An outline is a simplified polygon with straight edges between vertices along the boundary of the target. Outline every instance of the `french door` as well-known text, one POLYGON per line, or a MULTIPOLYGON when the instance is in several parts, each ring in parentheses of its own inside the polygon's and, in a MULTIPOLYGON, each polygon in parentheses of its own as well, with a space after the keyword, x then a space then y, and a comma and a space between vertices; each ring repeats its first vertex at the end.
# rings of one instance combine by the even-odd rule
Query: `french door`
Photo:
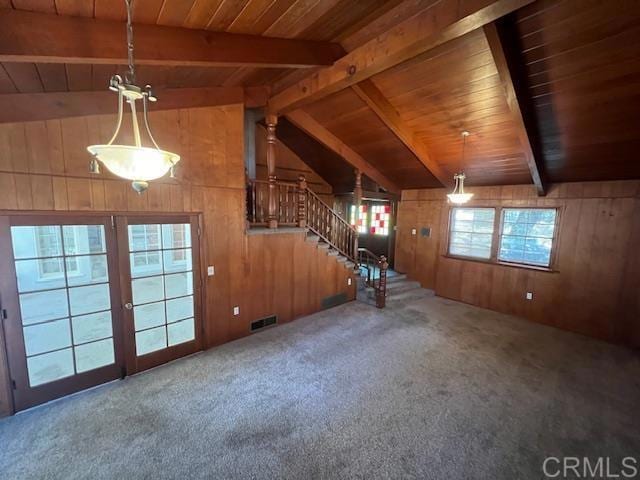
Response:
POLYGON ((134 216, 10 215, 0 217, 0 300, 15 409, 19 410, 136 372, 194 352, 201 348, 199 253, 197 238, 197 216, 134 216))
POLYGON ((120 270, 123 299, 123 316, 125 335, 127 371, 131 373, 141 371, 189 354, 201 349, 200 301, 200 280, 197 274, 199 262, 199 251, 197 243, 197 217, 146 217, 118 217, 120 256, 120 270))

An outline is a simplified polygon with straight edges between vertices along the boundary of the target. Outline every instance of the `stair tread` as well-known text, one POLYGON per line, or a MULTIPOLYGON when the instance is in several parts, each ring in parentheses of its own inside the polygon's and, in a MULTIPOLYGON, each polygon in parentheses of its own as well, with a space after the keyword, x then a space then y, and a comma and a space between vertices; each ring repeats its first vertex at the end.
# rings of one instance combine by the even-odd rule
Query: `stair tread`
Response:
POLYGON ((390 282, 388 278, 387 281, 387 285, 397 285, 414 284, 418 284, 419 286, 419 282, 415 280, 405 279, 390 282))
POLYGON ((397 274, 399 275, 389 276, 387 278, 387 284, 399 282, 404 280, 407 278, 406 274, 397 274))

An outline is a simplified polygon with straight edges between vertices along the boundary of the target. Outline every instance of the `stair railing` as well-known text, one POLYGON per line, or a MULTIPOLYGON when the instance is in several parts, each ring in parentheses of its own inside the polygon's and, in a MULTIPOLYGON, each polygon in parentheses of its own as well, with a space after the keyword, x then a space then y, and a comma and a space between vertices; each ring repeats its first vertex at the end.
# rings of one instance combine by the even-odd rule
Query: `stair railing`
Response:
MULTIPOLYGON (((270 184, 267 180, 249 180, 247 186, 247 219, 252 226, 268 226, 269 220, 268 204, 270 184)), ((298 184, 294 182, 287 182, 277 181, 275 185, 276 207, 277 205, 276 216, 278 225, 287 227, 298 226, 298 184)))
POLYGON ((366 270, 366 275, 365 284, 374 289, 376 304, 376 308, 384 308, 386 303, 386 291, 388 263, 385 256, 378 256, 366 248, 358 248, 358 264, 361 270, 366 270))
MULTIPOLYGON (((275 181, 275 198, 276 202, 275 216, 276 226, 294 226, 306 228, 318 236, 332 248, 357 265, 357 231, 314 192, 308 188, 305 178, 301 174, 298 183, 275 181)), ((266 227, 270 225, 269 208, 269 189, 273 187, 273 182, 262 180, 249 180, 247 186, 247 220, 250 226, 266 227)))
POLYGON ((353 262, 357 264, 357 255, 355 243, 358 234, 355 228, 346 221, 334 210, 323 201, 312 190, 306 189, 306 225, 308 229, 317 235, 326 243, 353 262))

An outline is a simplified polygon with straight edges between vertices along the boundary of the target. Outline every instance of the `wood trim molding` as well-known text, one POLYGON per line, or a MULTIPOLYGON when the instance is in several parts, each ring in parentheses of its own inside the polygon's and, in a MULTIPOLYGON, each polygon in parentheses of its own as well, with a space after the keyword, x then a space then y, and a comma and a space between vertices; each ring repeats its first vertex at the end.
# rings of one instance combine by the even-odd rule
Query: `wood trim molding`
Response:
POLYGON ((285 113, 317 100, 362 81, 389 68, 422 54, 442 44, 464 35, 530 3, 535 0, 475 0, 467 2, 456 0, 443 0, 431 4, 420 13, 394 26, 384 33, 355 49, 334 63, 331 67, 323 68, 272 97, 269 102, 271 111, 285 113))
MULTIPOLYGON (((342 54, 342 47, 336 43, 268 37, 155 25, 137 24, 135 28, 136 46, 136 63, 142 65, 182 66, 238 66, 296 68, 332 65, 342 54)), ((126 32, 124 22, 55 15, 0 8, 0 62, 34 62, 55 63, 116 64, 126 63, 126 32)))
POLYGON ((299 128, 303 130, 312 137, 343 158, 355 168, 359 169, 363 173, 387 190, 394 193, 398 193, 402 190, 356 152, 318 122, 310 115, 302 110, 297 110, 287 114, 286 118, 299 128))
POLYGON ((371 80, 367 79, 351 87, 354 92, 369 106, 380 119, 418 159, 440 182, 444 186, 453 186, 452 176, 443 169, 431 156, 423 142, 418 139, 413 131, 405 124, 396 110, 383 94, 371 80))
MULTIPOLYGON (((110 114, 117 114, 117 95, 106 89, 99 91, 16 94, 6 94, 0 95, 0 123, 12 123, 56 119, 89 115, 110 114)), ((175 109, 214 106, 243 103, 249 108, 261 106, 266 100, 267 90, 256 87, 245 90, 241 87, 204 87, 202 88, 170 88, 157 90, 158 102, 150 104, 150 111, 171 110, 175 109)))
POLYGON ((516 91, 504 46, 497 27, 495 23, 491 23, 484 26, 483 30, 494 60, 506 98, 507 104, 517 128, 518 138, 524 153, 527 164, 531 175, 532 181, 536 187, 539 196, 544 196, 546 193, 546 188, 542 173, 543 167, 541 160, 540 155, 535 155, 532 146, 532 142, 522 110, 521 105, 524 100, 516 91))

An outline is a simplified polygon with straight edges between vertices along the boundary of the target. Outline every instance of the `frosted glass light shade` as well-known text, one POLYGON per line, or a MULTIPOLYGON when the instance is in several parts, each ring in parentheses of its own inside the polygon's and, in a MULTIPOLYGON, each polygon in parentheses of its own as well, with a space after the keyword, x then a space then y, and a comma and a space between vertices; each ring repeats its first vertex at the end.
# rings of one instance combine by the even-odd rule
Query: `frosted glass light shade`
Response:
POLYGON ((468 202, 469 201, 470 201, 474 194, 472 193, 452 193, 447 195, 448 198, 451 203, 459 204, 463 204, 468 202))
POLYGON ((105 165, 109 171, 120 177, 135 181, 147 181, 156 179, 165 175, 170 169, 174 165, 179 162, 180 156, 173 153, 153 148, 121 145, 91 145, 86 149, 105 165))

